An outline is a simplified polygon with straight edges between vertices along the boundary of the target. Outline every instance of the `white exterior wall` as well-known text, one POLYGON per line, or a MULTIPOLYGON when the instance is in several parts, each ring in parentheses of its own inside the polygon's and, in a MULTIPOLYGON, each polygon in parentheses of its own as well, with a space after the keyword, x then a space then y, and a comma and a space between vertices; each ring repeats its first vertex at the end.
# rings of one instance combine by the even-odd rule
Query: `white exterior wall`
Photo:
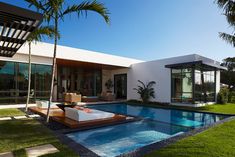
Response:
MULTIPOLYGON (((198 55, 193 54, 193 55, 182 56, 159 60, 140 63, 135 64, 131 65, 131 67, 128 73, 128 86, 127 99, 136 99, 140 100, 140 98, 138 94, 132 88, 136 88, 138 84, 138 80, 140 80, 144 82, 145 83, 151 81, 155 81, 156 83, 154 87, 155 93, 156 98, 151 100, 152 101, 164 102, 169 103, 171 102, 171 71, 170 69, 165 67, 165 65, 172 64, 182 63, 186 62, 203 61, 203 63, 211 64, 215 64, 215 61, 212 60, 198 55)), ((218 70, 216 74, 217 75, 216 86, 216 90, 217 94, 220 88, 219 83, 220 85, 220 73, 218 70)))

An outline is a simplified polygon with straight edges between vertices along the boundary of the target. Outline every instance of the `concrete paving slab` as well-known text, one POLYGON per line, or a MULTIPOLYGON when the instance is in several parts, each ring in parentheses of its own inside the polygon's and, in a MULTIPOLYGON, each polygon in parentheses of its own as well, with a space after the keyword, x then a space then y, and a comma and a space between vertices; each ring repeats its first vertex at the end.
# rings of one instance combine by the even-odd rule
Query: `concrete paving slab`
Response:
POLYGON ((32 118, 36 118, 41 117, 39 115, 35 114, 31 115, 28 115, 28 117, 32 118))
POLYGON ((15 119, 27 119, 27 117, 25 116, 14 116, 15 119))
POLYGON ((3 153, 0 153, 0 157, 14 157, 13 153, 11 152, 7 152, 3 153))
POLYGON ((1 116, 0 121, 7 120, 12 120, 12 118, 10 117, 2 117, 1 116))
POLYGON ((43 155, 54 153, 59 152, 59 150, 52 145, 50 144, 46 144, 48 145, 44 145, 28 148, 24 149, 26 150, 26 155, 27 153, 28 157, 37 157, 43 155))

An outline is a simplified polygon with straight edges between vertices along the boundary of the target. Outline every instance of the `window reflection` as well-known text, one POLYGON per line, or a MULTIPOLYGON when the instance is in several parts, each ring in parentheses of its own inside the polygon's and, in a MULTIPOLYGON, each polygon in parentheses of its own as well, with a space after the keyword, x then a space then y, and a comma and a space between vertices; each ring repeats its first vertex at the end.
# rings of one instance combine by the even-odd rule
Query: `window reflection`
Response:
POLYGON ((175 102, 183 102, 187 103, 188 102, 192 102, 192 69, 188 68, 184 69, 172 69, 172 101, 175 102))
MULTIPOLYGON (((5 103, 3 104, 10 103, 22 103, 26 101, 27 92, 28 86, 28 64, 15 62, 0 61, 0 103, 5 103)), ((34 99, 31 100, 33 101, 36 99, 48 99, 49 95, 50 82, 51 72, 51 66, 45 65, 32 64, 32 70, 31 87, 35 92, 34 99)))
POLYGON ((193 103, 214 102, 215 102, 215 92, 216 84, 215 80, 216 76, 215 69, 213 68, 202 66, 198 66, 194 68, 192 68, 172 69, 172 102, 189 103, 187 102, 193 103))

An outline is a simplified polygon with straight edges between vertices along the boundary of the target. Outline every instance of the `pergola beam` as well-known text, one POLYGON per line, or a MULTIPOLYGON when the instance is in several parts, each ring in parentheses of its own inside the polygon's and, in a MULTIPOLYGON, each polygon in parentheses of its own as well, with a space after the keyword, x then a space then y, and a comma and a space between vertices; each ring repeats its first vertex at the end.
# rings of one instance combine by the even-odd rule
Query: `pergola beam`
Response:
POLYGON ((0 56, 8 57, 12 57, 19 49, 25 42, 30 34, 31 33, 41 24, 43 16, 40 14, 33 11, 21 8, 1 2, 0 3, 0 56))

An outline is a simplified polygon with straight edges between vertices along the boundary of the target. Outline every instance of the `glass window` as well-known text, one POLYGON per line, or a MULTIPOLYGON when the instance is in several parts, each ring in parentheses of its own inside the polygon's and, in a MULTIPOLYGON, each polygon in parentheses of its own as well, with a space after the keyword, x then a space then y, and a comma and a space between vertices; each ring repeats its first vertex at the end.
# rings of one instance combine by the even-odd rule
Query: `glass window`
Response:
POLYGON ((172 101, 175 102, 186 102, 184 103, 192 102, 192 89, 193 85, 192 80, 192 69, 188 68, 184 68, 186 69, 172 69, 172 101))
POLYGON ((32 86, 32 89, 34 89, 35 97, 37 99, 48 99, 49 97, 51 81, 51 66, 45 65, 35 65, 33 68, 32 76, 32 80, 34 80, 34 86, 32 86))
POLYGON ((19 90, 19 94, 17 95, 25 97, 27 96, 28 84, 28 64, 20 63, 18 63, 16 67, 17 73, 17 78, 16 76, 17 82, 17 87, 18 85, 17 89, 19 90))
MULTIPOLYGON (((4 104, 25 103, 27 94, 28 86, 28 63, 8 62, 4 61, 0 61, 0 103, 4 104)), ((34 101, 36 99, 44 98, 48 98, 50 86, 51 68, 51 66, 46 65, 42 65, 32 64, 31 90, 32 89, 34 89, 35 93, 35 99, 30 101, 34 101)))
POLYGON ((58 83, 57 87, 58 91, 57 95, 59 99, 63 99, 63 93, 66 92, 76 93, 80 93, 85 96, 96 96, 101 93, 102 89, 102 74, 100 69, 96 69, 83 67, 76 67, 68 66, 58 65, 58 70, 57 77, 58 83))
POLYGON ((202 67, 201 66, 201 70, 195 70, 195 101, 196 103, 209 102, 214 102, 215 100, 215 71, 212 70, 214 69, 208 70, 210 69, 205 69, 202 67))

